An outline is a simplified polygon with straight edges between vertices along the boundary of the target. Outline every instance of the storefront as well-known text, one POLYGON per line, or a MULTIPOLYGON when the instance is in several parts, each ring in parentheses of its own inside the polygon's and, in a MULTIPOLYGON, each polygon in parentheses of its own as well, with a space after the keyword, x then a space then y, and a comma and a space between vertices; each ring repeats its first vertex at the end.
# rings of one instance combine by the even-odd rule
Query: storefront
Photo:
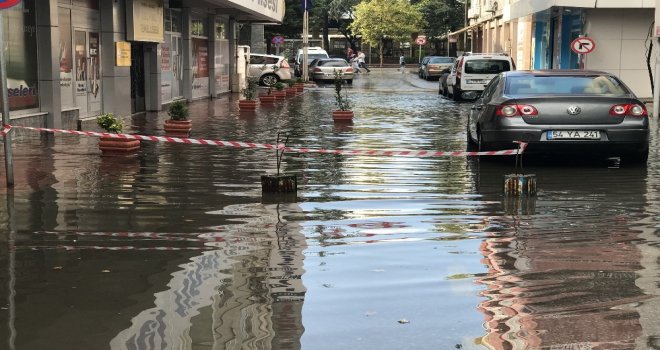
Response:
POLYGON ((174 100, 184 99, 190 101, 228 93, 234 86, 232 79, 236 80, 235 55, 238 27, 255 23, 281 23, 284 15, 284 0, 272 0, 264 2, 247 2, 238 0, 24 0, 16 6, 3 10, 5 21, 4 42, 7 48, 8 100, 12 120, 17 119, 24 125, 73 128, 80 127, 80 121, 93 121, 99 114, 112 113, 122 116, 148 111, 161 110, 174 100))
POLYGON ((39 86, 37 71, 37 46, 35 8, 35 0, 25 0, 20 4, 9 9, 3 10, 5 16, 4 41, 8 49, 6 59, 7 83, 9 110, 15 114, 24 114, 39 111, 40 104, 38 92, 39 86))

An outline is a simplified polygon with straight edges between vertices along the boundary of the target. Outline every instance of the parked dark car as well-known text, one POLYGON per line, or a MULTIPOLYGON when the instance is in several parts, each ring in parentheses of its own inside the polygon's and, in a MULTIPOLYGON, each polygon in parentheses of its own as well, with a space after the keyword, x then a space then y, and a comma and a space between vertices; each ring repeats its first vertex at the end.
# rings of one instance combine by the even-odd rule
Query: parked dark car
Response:
POLYGON ((501 73, 491 80, 481 95, 475 102, 469 113, 467 129, 468 142, 475 148, 482 150, 506 149, 516 147, 513 141, 523 141, 529 143, 528 150, 535 153, 566 153, 579 156, 597 154, 622 157, 622 163, 646 163, 649 150, 649 119, 645 105, 615 76, 606 72, 569 70, 542 70, 538 71, 510 71, 501 73))
POLYGON ((314 59, 309 67, 309 79, 315 81, 331 81, 335 79, 335 72, 341 73, 343 79, 348 84, 352 84, 354 75, 353 67, 345 59, 337 58, 323 58, 321 59, 314 59))
POLYGON ((420 61, 418 68, 418 77, 421 78, 423 77, 423 73, 425 65, 427 64, 431 56, 424 56, 420 61))

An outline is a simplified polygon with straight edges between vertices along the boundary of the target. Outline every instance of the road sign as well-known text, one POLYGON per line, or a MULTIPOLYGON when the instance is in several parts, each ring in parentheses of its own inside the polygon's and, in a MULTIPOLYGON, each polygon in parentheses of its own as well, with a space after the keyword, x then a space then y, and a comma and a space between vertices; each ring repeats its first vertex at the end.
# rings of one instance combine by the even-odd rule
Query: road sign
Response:
POLYGON ((272 43, 276 45, 280 45, 283 44, 285 40, 283 36, 274 36, 271 40, 272 43))
POLYGON ((0 0, 0 9, 5 9, 16 5, 20 3, 22 1, 20 0, 0 0))
POLYGON ((426 36, 418 36, 416 39, 416 44, 421 45, 425 45, 427 41, 426 40, 426 36))
POLYGON ((592 38, 584 37, 579 37, 572 41, 571 46, 572 51, 579 54, 587 54, 591 52, 595 49, 595 43, 592 38))

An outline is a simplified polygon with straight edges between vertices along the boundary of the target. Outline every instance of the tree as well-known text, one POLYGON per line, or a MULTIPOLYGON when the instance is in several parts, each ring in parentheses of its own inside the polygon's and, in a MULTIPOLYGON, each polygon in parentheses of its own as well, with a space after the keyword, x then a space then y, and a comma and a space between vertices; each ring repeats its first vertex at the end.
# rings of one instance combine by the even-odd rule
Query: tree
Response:
POLYGON ((361 35, 362 41, 372 45, 379 45, 380 64, 382 67, 383 61, 383 39, 388 38, 401 41, 410 40, 411 34, 418 32, 426 25, 421 13, 416 6, 410 4, 409 0, 371 0, 362 2, 355 7, 355 18, 353 22, 350 26, 351 30, 361 35))
POLYGON ((421 0, 418 5, 423 17, 427 21, 426 33, 430 38, 435 38, 443 36, 450 32, 456 31, 464 26, 464 14, 465 2, 460 2, 456 0, 421 0))
POLYGON ((331 0, 328 6, 328 13, 331 20, 330 25, 337 28, 337 29, 344 37, 354 51, 358 50, 357 49, 358 38, 351 30, 350 26, 354 18, 354 10, 356 5, 360 3, 360 0, 331 0))

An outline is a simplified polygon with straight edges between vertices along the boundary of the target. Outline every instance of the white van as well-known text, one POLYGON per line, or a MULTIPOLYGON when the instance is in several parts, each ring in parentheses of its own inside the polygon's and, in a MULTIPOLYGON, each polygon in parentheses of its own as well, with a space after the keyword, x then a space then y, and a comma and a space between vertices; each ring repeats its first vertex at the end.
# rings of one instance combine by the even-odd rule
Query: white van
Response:
MULTIPOLYGON (((329 58, 328 54, 323 48, 319 47, 308 47, 307 58, 307 66, 315 59, 320 58, 329 58)), ((303 49, 299 49, 296 56, 294 64, 294 71, 295 75, 299 77, 302 76, 302 67, 301 63, 303 59, 304 54, 303 49)))
POLYGON ((446 81, 447 95, 457 101, 463 99, 476 99, 481 93, 489 82, 499 73, 505 71, 515 70, 515 66, 510 56, 503 54, 467 54, 458 58, 452 67, 446 81))

